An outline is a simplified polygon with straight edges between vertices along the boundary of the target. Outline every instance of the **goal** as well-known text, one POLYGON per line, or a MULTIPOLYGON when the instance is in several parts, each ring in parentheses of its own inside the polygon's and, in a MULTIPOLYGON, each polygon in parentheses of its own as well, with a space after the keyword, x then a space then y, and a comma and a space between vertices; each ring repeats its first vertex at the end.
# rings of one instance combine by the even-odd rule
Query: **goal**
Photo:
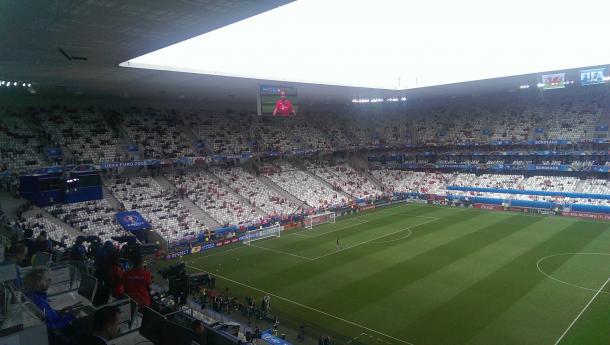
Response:
POLYGON ((320 214, 310 215, 306 216, 305 221, 305 228, 310 229, 311 229, 315 226, 320 225, 326 223, 335 223, 335 213, 333 212, 326 212, 320 214))
POLYGON ((251 244, 251 242, 267 238, 274 237, 280 237, 280 234, 284 227, 278 224, 279 225, 275 225, 261 229, 251 230, 246 232, 246 235, 243 243, 247 245, 251 244))

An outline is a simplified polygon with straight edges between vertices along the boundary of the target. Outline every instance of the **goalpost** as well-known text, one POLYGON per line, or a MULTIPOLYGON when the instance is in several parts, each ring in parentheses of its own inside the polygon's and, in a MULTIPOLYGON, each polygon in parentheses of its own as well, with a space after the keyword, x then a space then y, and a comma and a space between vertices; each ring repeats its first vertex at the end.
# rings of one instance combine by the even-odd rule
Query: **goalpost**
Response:
POLYGON ((280 237, 281 232, 284 227, 278 224, 266 228, 247 231, 243 243, 247 245, 251 245, 251 242, 267 238, 274 237, 280 237))
POLYGON ((305 228, 307 229, 311 229, 315 226, 327 223, 335 223, 335 213, 333 212, 328 211, 320 214, 310 215, 306 216, 305 221, 305 228))

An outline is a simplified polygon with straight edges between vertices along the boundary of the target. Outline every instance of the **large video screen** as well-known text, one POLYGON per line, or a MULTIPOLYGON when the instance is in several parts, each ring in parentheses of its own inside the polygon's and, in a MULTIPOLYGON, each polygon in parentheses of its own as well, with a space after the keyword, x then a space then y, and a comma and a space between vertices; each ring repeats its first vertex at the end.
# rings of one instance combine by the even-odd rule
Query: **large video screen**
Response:
POLYGON ((275 110, 275 116, 292 116, 298 114, 298 100, 297 89, 293 87, 269 86, 260 86, 260 97, 261 115, 273 115, 275 110))

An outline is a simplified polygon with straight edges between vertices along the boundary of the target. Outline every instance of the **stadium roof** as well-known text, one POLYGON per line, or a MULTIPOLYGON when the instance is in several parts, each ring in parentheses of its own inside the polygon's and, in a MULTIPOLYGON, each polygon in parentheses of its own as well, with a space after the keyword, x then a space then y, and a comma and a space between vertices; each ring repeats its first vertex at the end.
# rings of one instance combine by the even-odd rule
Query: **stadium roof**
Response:
POLYGON ((121 66, 284 81, 364 87, 398 90, 440 85, 605 64, 610 63, 610 49, 602 48, 606 33, 604 20, 590 13, 601 14, 608 5, 596 0, 584 0, 579 2, 550 0, 514 0, 504 4, 486 0, 435 0, 415 1, 393 0, 299 0, 216 30, 127 61, 121 66))
MULTIPOLYGON (((276 8, 287 8, 293 4, 291 0, 205 0, 169 1, 131 0, 127 2, 116 0, 55 0, 42 4, 25 1, 10 1, 3 3, 0 13, 0 79, 32 81, 40 95, 83 95, 164 100, 184 100, 252 103, 255 98, 257 85, 270 82, 267 80, 240 78, 117 67, 122 62, 215 30, 276 8), (87 57, 86 62, 73 57, 87 57), (64 50, 64 56, 57 48, 64 50)), ((574 30, 588 17, 587 34, 596 38, 601 10, 608 5, 600 1, 587 12, 594 14, 556 18, 552 9, 541 19, 530 25, 521 17, 513 17, 514 26, 528 26, 529 32, 540 40, 539 51, 550 51, 560 56, 571 50, 585 52, 592 56, 602 56, 603 44, 587 46, 594 39, 572 34, 559 43, 549 38, 556 33, 567 31, 562 27, 569 27, 574 30)), ((375 89, 288 83, 299 87, 299 97, 303 104, 310 102, 348 102, 351 98, 361 96, 372 97, 377 95, 402 96, 398 92, 375 89)), ((517 80, 494 80, 486 82, 461 84, 457 87, 444 87, 424 88, 413 91, 413 95, 445 95, 453 93, 468 93, 508 86, 517 86, 521 81, 517 80)), ((431 26, 443 24, 439 17, 452 11, 446 10, 425 17, 431 26)), ((370 50, 372 46, 383 53, 377 42, 361 42, 361 50, 370 50)), ((418 35, 394 36, 398 46, 418 35)), ((294 42, 295 51, 302 52, 306 48, 294 42)), ((396 11, 390 7, 385 10, 389 19, 396 11)), ((577 3, 585 11, 590 0, 577 3)), ((548 8, 563 8, 559 1, 548 8)), ((378 3, 374 1, 354 0, 353 2, 378 3)), ((362 27, 372 28, 368 20, 362 27)), ((275 37, 271 34, 268 42, 273 42, 275 37)), ((319 21, 313 20, 312 25, 317 25, 319 21)), ((370 11, 371 16, 379 11, 370 11)), ((294 78, 276 78, 290 80, 294 78)))

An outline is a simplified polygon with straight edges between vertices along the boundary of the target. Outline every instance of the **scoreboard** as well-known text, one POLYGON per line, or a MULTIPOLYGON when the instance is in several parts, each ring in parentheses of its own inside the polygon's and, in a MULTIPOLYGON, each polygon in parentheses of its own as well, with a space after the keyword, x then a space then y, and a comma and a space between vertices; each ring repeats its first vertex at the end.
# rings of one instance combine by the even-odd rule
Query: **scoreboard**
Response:
POLYGON ((565 73, 556 73, 552 74, 542 75, 541 80, 542 78, 542 88, 545 90, 563 88, 565 88, 565 73))

